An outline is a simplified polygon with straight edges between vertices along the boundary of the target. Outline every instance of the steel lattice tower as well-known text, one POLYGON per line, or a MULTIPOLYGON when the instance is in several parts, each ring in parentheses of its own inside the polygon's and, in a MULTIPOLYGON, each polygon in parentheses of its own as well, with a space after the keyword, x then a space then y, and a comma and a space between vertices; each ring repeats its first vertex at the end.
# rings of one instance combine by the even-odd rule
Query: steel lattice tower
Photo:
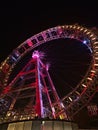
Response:
POLYGON ((16 118, 26 119, 27 118, 33 119, 37 118, 41 119, 41 118, 60 119, 67 119, 67 117, 64 106, 59 97, 54 86, 49 73, 47 65, 44 65, 42 62, 38 51, 34 51, 31 59, 25 66, 18 74, 10 84, 6 88, 3 92, 3 95, 8 94, 4 97, 6 98, 10 97, 11 102, 10 103, 8 108, 5 114, 6 114, 6 118, 11 119, 9 118, 13 119, 12 118, 16 120, 16 118), (20 105, 18 105, 22 103, 24 104, 20 105))

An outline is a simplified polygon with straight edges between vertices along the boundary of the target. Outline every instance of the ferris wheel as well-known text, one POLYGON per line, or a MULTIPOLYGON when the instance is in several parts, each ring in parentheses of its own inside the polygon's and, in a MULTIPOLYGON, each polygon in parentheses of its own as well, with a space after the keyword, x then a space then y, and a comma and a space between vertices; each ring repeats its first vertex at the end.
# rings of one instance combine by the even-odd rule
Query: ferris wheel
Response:
POLYGON ((81 110, 92 98, 96 92, 98 83, 97 84, 98 74, 98 37, 88 28, 77 25, 65 25, 61 26, 58 26, 51 28, 45 30, 29 38, 18 46, 17 48, 13 50, 11 54, 1 63, 0 70, 0 112, 0 118, 1 116, 0 122, 6 122, 10 120, 25 120, 32 118, 32 119, 37 118, 44 118, 48 117, 52 119, 56 119, 60 118, 69 120, 74 118, 72 117, 81 110))

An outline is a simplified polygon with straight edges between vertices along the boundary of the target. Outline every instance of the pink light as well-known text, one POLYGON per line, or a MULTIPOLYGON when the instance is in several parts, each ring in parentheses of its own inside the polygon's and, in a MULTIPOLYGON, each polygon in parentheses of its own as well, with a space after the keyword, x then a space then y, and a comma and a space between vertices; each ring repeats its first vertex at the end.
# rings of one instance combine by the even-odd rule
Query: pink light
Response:
POLYGON ((33 46, 31 45, 33 44, 30 39, 28 39, 27 42, 29 46, 33 46))
POLYGON ((46 69, 48 72, 50 65, 48 62, 46 65, 46 69))
POLYGON ((32 55, 32 58, 39 58, 39 52, 38 51, 34 51, 32 55))
POLYGON ((63 31, 61 27, 58 28, 58 33, 61 34, 62 34, 63 31))
POLYGON ((43 59, 45 56, 44 52, 40 52, 36 50, 36 51, 33 52, 32 57, 33 58, 38 58, 43 59))

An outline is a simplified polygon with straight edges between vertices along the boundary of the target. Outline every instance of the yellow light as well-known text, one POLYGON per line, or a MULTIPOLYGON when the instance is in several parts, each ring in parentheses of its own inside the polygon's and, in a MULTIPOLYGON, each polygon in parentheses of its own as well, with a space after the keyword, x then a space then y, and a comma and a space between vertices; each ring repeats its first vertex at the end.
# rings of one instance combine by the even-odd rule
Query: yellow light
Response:
POLYGON ((91 81, 92 81, 92 78, 88 77, 87 79, 91 81))
POLYGON ((77 28, 78 29, 80 29, 79 25, 77 28))
POLYGON ((95 38, 95 37, 91 39, 93 40, 97 39, 95 38))
POLYGON ((69 96, 69 100, 72 101, 72 98, 70 97, 69 96))
POLYGON ((70 25, 70 28, 72 28, 72 25, 70 25))
POLYGON ((98 66, 98 64, 94 64, 94 66, 98 66))
POLYGON ((98 44, 98 42, 94 42, 94 46, 96 44, 98 44))
POLYGON ((68 26, 68 25, 64 27, 66 28, 70 27, 68 26))
POLYGON ((81 31, 85 28, 81 28, 80 31, 81 31))
POLYGON ((82 84, 83 87, 88 87, 84 84, 82 84))
POLYGON ((75 90, 76 94, 80 95, 80 94, 77 90, 76 92, 75 90))
POLYGON ((84 32, 87 32, 87 29, 85 29, 84 32))
POLYGON ((12 113, 8 113, 7 116, 10 116, 11 114, 12 113))
POLYGON ((61 118, 59 119, 63 119, 62 115, 58 116, 61 118))
POLYGON ((95 46, 95 49, 98 49, 98 46, 95 46))
POLYGON ((65 26, 62 26, 63 29, 65 26))
POLYGON ((93 37, 95 35, 92 34, 88 37, 93 37))
POLYGON ((43 126, 45 123, 45 121, 42 121, 43 126))
POLYGON ((76 27, 77 26, 73 26, 74 30, 76 27))
POLYGON ((95 57, 96 60, 98 60, 98 57, 95 57))
POLYGON ((91 72, 96 73, 96 71, 92 70, 91 71, 91 72))
POLYGON ((86 35, 90 34, 89 30, 86 34, 88 34, 86 35))

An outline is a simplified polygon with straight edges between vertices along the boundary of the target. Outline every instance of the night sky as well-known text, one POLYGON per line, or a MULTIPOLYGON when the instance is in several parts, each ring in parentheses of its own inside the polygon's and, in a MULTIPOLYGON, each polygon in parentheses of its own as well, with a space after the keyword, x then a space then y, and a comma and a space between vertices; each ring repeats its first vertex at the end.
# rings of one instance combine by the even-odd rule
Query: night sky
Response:
POLYGON ((1 31, 0 40, 0 53, 1 51, 0 57, 0 61, 4 60, 13 49, 17 47, 17 46, 28 38, 48 28, 60 25, 69 24, 73 24, 77 23, 81 25, 89 27, 93 27, 97 26, 98 28, 98 11, 96 2, 92 3, 93 2, 89 2, 89 4, 79 1, 79 3, 74 1, 74 2, 67 1, 67 2, 62 1, 60 2, 37 2, 37 1, 34 3, 29 1, 27 2, 24 1, 23 3, 21 2, 17 3, 19 2, 10 3, 12 2, 1 3, 0 14, 0 33, 1 31))

